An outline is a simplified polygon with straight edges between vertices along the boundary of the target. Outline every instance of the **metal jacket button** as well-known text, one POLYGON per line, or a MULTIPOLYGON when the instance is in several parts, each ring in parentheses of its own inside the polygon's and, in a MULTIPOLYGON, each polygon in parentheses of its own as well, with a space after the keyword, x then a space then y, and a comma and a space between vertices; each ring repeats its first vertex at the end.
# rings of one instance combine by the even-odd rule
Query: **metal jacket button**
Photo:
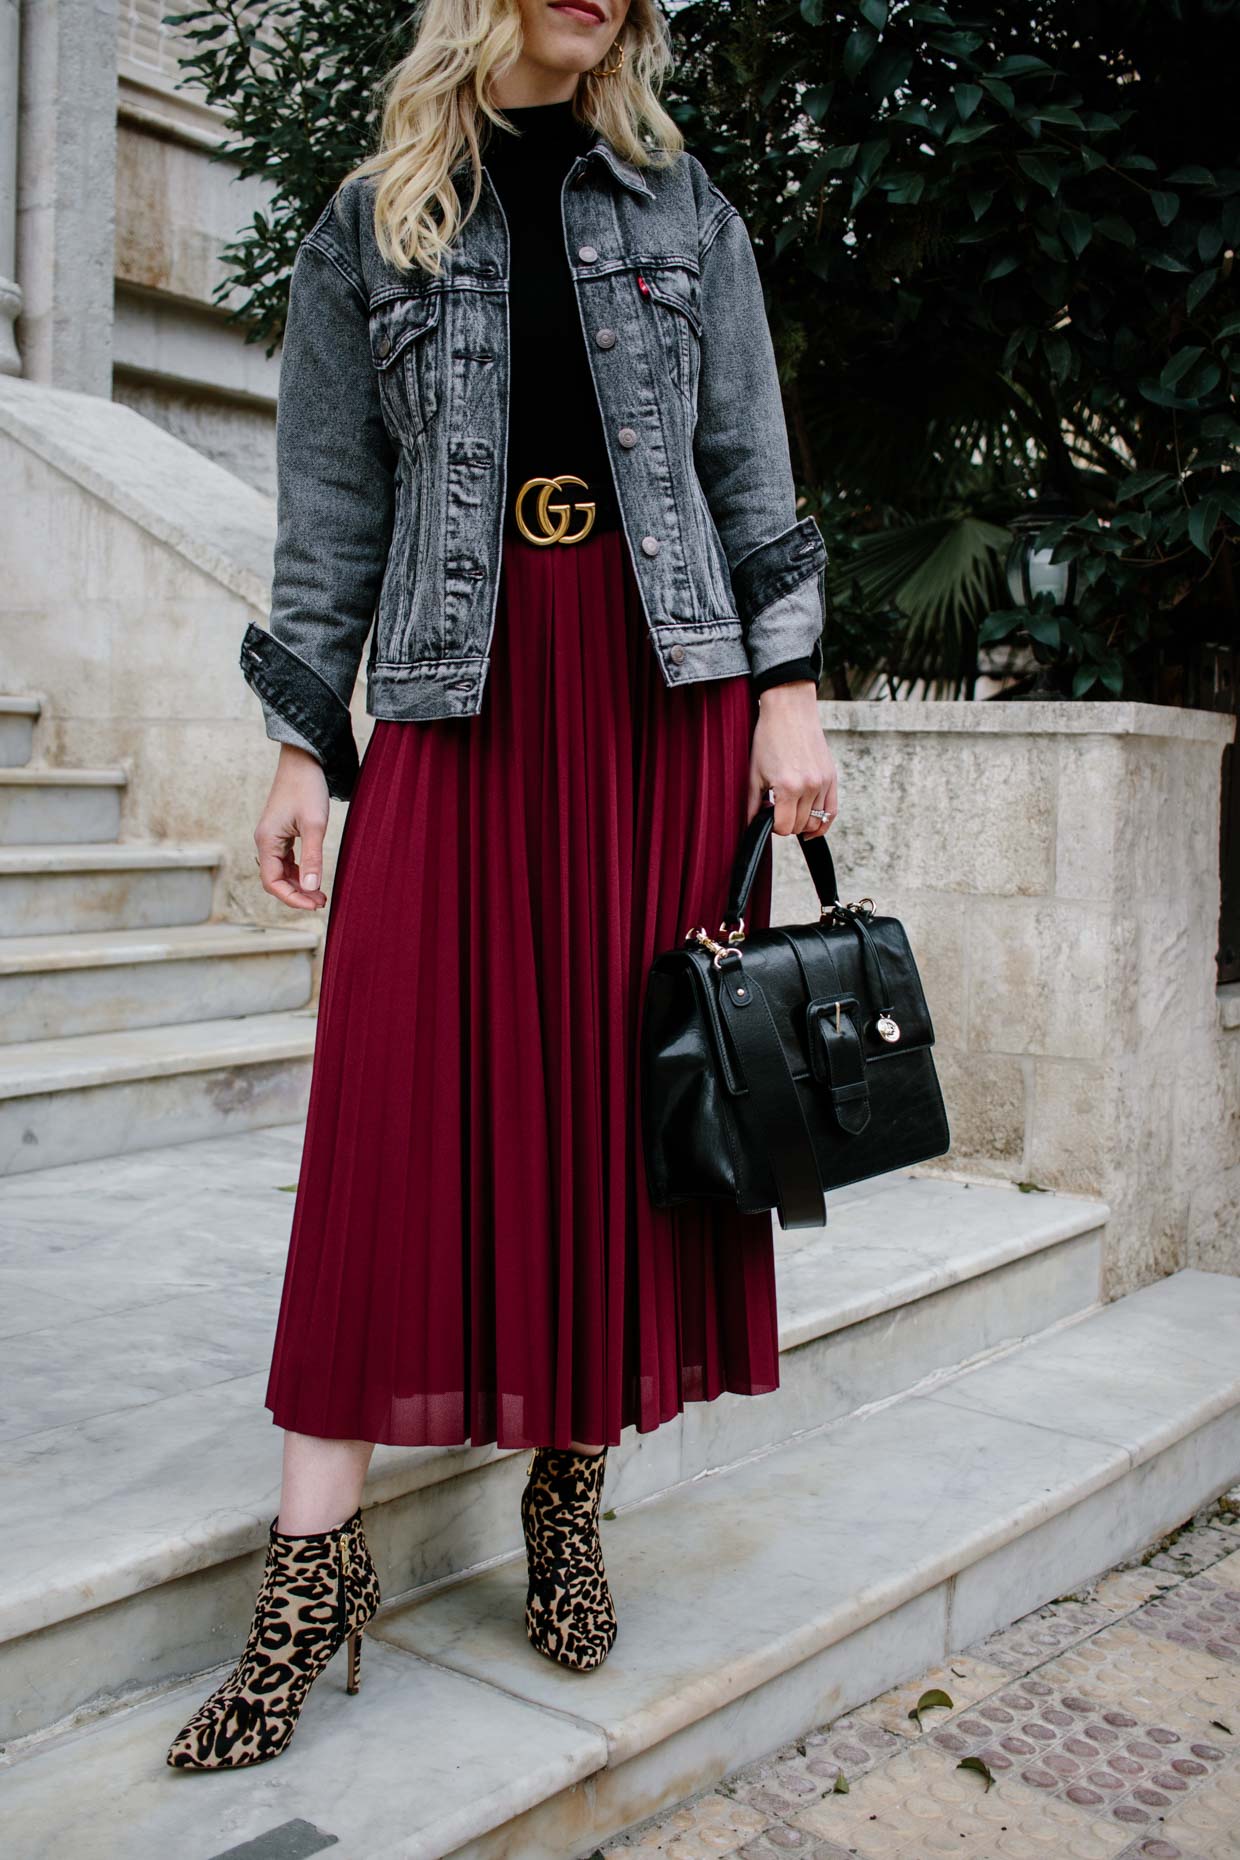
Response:
POLYGON ((669 655, 670 660, 675 664, 679 664, 683 662, 685 658, 685 649, 681 644, 676 644, 670 648, 669 655))
POLYGON ((638 435, 635 429, 629 426, 623 426, 618 430, 617 437, 620 445, 626 449, 634 447, 638 441, 638 435))
POLYGON ((659 551, 661 545, 658 538, 648 535, 642 538, 641 545, 642 550, 647 556, 654 557, 659 551))
POLYGON ((390 353, 392 346, 392 341, 390 335, 384 334, 379 340, 377 344, 377 352, 381 357, 385 357, 390 353))
POLYGON ((595 339, 598 346, 603 349, 609 349, 615 345, 617 338, 615 330, 608 328, 600 328, 596 333, 595 339))
POLYGON ((578 256, 581 262, 586 264, 590 264, 596 261, 598 257, 598 252, 592 245, 584 245, 578 249, 578 256))

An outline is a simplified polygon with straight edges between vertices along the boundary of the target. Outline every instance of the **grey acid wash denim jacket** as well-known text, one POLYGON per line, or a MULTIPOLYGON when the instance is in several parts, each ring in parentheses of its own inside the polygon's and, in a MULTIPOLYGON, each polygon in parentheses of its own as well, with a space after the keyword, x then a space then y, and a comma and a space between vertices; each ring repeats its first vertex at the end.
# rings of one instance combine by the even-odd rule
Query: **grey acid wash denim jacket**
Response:
MULTIPOLYGON (((506 215, 487 176, 481 196, 438 277, 389 265, 374 243, 371 181, 348 181, 300 242, 292 272, 277 415, 277 527, 270 627, 247 626, 240 666, 263 705, 268 736, 308 746, 322 763, 331 795, 348 799, 359 769, 349 704, 368 634, 366 711, 380 719, 419 720, 470 716, 481 711, 497 603, 505 506, 508 399, 506 215)), ((802 657, 820 672, 826 550, 813 518, 797 519, 785 420, 757 266, 744 221, 687 152, 666 169, 639 169, 598 133, 564 176, 561 201, 565 240, 628 548, 659 669, 669 686, 765 670, 802 657)), ((555 355, 547 355, 547 394, 556 392, 555 355)), ((470 177, 464 161, 453 176, 466 199, 470 177)))

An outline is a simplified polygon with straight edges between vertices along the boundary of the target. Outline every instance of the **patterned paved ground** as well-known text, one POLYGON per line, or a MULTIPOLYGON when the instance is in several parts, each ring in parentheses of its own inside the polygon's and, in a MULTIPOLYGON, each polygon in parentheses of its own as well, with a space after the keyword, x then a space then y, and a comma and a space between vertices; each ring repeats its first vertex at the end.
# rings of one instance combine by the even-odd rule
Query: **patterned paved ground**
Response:
POLYGON ((1077 1595, 1062 1597, 935 1670, 726 1779, 715 1789, 611 1843, 591 1860, 705 1860, 724 1855, 751 1860, 937 1860, 950 1853, 971 1860, 1240 1860, 1240 1487, 1180 1531, 1077 1595), (932 1689, 952 1702, 923 1710, 920 1727, 909 1711, 932 1689))

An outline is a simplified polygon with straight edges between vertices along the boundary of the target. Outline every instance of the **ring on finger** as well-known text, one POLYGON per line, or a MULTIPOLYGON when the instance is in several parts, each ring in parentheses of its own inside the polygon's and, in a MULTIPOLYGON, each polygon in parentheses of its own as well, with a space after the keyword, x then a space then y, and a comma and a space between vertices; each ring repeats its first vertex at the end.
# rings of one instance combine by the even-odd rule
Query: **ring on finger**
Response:
POLYGON ((810 817, 820 820, 824 822, 828 822, 834 818, 833 813, 828 810, 813 807, 810 811, 810 817))

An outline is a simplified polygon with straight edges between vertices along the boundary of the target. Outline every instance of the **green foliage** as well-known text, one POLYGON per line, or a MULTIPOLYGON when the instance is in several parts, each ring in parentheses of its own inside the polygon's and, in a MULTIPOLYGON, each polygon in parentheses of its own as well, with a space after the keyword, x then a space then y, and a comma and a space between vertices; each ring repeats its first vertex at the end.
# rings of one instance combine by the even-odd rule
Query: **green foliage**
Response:
MULTIPOLYGON (((828 668, 837 691, 862 672, 971 692, 981 646, 1021 638, 1065 694, 1176 697, 1194 653, 1236 637, 1235 553, 1240 516, 1235 378, 1240 331, 1234 252, 1240 233, 1234 101, 1240 0, 1035 0, 968 7, 903 0, 695 0, 670 10, 680 63, 668 101, 691 145, 747 219, 763 267, 804 508, 818 515, 832 555, 828 668), (1042 489, 1070 512, 1057 526, 1058 556, 1077 562, 1079 594, 1075 616, 1008 613, 1000 572, 1007 524, 1042 489)), ((273 183, 273 202, 229 252, 239 312, 256 337, 277 339, 291 250, 343 171, 371 145, 376 119, 373 85, 405 41, 411 9, 365 1, 213 0, 179 17, 191 43, 190 74, 230 113, 232 157, 273 183)))
POLYGON ((1236 636, 1235 549, 1240 522, 1235 377, 1240 331, 1233 252, 1240 232, 1240 187, 1231 86, 1239 49, 1236 5, 1139 0, 1120 9, 1096 0, 1025 0, 1019 5, 762 4, 762 0, 696 0, 676 14, 682 125, 756 234, 783 368, 796 463, 803 483, 822 487, 817 508, 835 567, 836 622, 848 615, 855 636, 875 609, 904 616, 896 638, 851 664, 970 690, 980 645, 1022 638, 1054 687, 1074 696, 1175 696, 1192 655, 1236 636), (1011 615, 998 573, 1006 523, 1044 489, 1071 513, 1050 534, 1079 571, 1076 615, 1011 615))

